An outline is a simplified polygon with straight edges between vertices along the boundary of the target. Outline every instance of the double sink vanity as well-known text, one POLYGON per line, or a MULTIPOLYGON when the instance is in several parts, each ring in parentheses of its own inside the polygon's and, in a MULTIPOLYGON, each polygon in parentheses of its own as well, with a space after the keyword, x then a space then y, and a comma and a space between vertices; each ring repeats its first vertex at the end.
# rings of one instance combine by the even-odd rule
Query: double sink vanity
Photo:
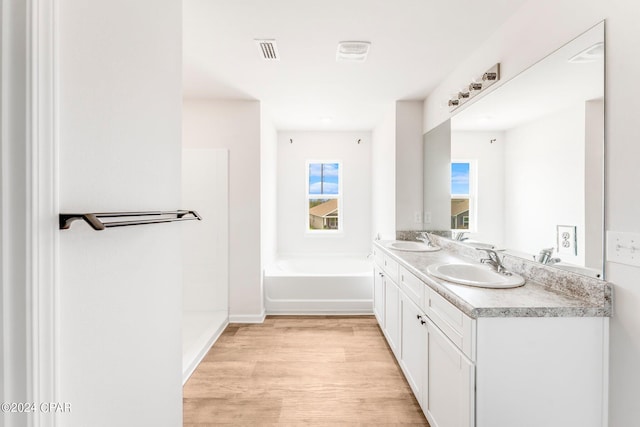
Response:
POLYGON ((503 273, 492 262, 482 263, 489 252, 435 235, 433 245, 415 241, 374 241, 374 313, 387 340, 431 427, 598 426, 607 425, 608 323, 611 312, 611 285, 606 282, 549 267, 508 255, 498 255, 503 273), (514 283, 504 286, 499 277, 514 283))

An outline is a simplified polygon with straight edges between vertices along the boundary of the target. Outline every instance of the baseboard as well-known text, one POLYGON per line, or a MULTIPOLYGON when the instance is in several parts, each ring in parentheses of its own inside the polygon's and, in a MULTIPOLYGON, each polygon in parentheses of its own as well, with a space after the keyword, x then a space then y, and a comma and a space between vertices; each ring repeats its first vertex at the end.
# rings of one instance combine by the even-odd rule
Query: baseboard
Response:
POLYGON ((207 342, 205 346, 199 351, 196 357, 183 372, 183 387, 190 377, 206 355, 217 340, 228 326, 229 322, 227 321, 222 324, 215 332, 207 342))
POLYGON ((263 308, 261 314, 255 315, 235 315, 229 314, 229 323, 263 323, 267 314, 263 308))
POLYGON ((320 309, 316 310, 296 309, 282 309, 280 310, 269 310, 266 314, 275 316, 279 315, 283 316, 290 315, 311 316, 315 315, 320 316, 370 316, 374 315, 373 311, 369 309, 365 310, 330 310, 320 309))

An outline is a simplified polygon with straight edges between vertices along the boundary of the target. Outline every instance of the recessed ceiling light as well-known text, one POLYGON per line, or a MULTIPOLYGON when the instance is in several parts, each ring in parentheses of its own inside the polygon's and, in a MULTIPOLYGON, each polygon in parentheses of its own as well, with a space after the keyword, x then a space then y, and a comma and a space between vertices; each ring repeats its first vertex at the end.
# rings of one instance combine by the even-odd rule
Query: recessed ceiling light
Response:
POLYGON ((371 43, 364 41, 343 41, 338 44, 336 56, 336 61, 342 61, 363 62, 366 60, 371 43))

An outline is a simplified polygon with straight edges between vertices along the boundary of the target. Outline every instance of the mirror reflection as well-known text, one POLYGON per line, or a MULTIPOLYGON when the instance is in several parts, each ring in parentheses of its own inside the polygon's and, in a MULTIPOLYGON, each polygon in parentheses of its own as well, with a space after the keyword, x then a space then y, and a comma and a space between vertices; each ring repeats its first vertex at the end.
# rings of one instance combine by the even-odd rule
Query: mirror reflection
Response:
MULTIPOLYGON (((435 205, 428 192, 446 191, 429 189, 433 183, 443 180, 441 167, 429 167, 425 157, 425 213, 443 217, 433 219, 440 229, 448 227, 455 238, 473 245, 490 245, 537 262, 601 278, 603 262, 603 164, 604 120, 604 24, 600 23, 519 75, 484 96, 455 115, 450 121, 450 149, 447 170, 446 209, 435 205), (435 179, 431 173, 437 170, 440 175, 435 179)), ((433 150, 428 133, 425 137, 425 156, 433 150)), ((449 141, 440 141, 442 147, 449 141)))

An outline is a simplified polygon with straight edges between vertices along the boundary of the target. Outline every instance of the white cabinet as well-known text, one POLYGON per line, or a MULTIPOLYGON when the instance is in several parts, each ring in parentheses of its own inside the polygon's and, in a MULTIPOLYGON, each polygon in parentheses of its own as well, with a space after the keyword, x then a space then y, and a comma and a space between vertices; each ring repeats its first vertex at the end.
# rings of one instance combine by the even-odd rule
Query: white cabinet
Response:
POLYGON ((422 379, 424 392, 422 398, 422 406, 426 414, 431 427, 467 427, 474 426, 474 366, 452 342, 431 322, 427 319, 427 359, 422 379))
POLYGON ((384 329, 385 325, 384 318, 384 291, 385 287, 384 282, 384 274, 380 267, 376 265, 374 268, 374 281, 373 304, 373 311, 381 328, 384 329))
MULTIPOLYGON (((407 380, 432 427, 503 427, 524 426, 567 427, 601 427, 606 424, 607 393, 603 385, 607 383, 607 354, 608 318, 588 317, 480 317, 473 319, 466 314, 429 278, 413 272, 415 268, 405 262, 400 263, 385 251, 376 248, 375 259, 374 312, 407 380)), ((493 290, 486 295, 502 292, 493 290)))
POLYGON ((423 370, 426 369, 427 355, 427 337, 426 316, 411 299, 401 292, 400 300, 401 304, 401 358, 400 363, 406 378, 418 401, 421 402, 423 391, 423 370))
POLYGON ((399 357, 400 343, 400 323, 399 300, 400 291, 397 285, 386 274, 384 278, 385 306, 384 311, 385 315, 384 330, 389 344, 397 358, 399 357))

